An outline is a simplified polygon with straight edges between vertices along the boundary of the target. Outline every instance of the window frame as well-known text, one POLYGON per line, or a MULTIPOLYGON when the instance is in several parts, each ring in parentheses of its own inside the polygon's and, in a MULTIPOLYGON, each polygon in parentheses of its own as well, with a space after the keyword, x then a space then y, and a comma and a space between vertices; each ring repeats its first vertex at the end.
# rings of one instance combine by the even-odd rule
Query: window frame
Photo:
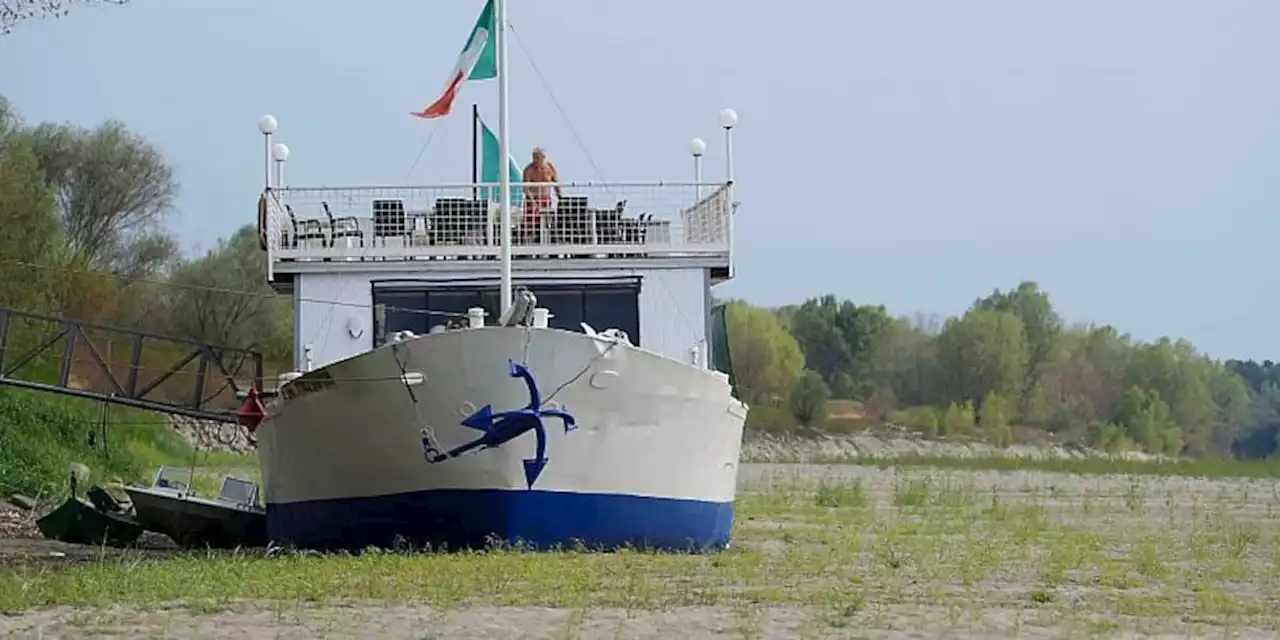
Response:
MULTIPOLYGON (((627 332, 632 344, 641 346, 640 296, 643 289, 641 277, 615 277, 610 278, 532 279, 515 280, 514 285, 527 287, 538 297, 540 307, 544 297, 551 298, 556 294, 579 293, 576 313, 561 313, 588 323, 597 330, 617 328, 627 332), (633 326, 598 326, 592 321, 590 301, 593 293, 615 296, 625 295, 629 298, 624 313, 633 322, 633 326)), ((498 314, 498 295, 500 283, 493 279, 440 280, 396 279, 371 281, 371 324, 375 348, 384 345, 391 332, 383 329, 383 323, 391 314, 382 307, 384 296, 399 296, 403 298, 421 298, 422 310, 465 313, 466 309, 445 308, 432 302, 432 295, 463 294, 473 296, 465 305, 485 307, 490 323, 495 322, 498 314)), ((440 324, 440 317, 428 314, 426 328, 440 324)), ((557 327, 556 308, 548 307, 552 313, 551 326, 557 327)), ((580 326, 559 325, 562 329, 578 331, 580 326)))

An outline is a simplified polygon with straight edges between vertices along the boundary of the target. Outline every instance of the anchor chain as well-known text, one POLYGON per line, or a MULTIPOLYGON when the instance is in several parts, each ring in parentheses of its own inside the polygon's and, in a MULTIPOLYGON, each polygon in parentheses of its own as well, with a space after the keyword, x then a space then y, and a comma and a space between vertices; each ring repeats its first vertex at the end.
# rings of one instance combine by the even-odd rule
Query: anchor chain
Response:
POLYGON ((405 362, 401 360, 402 343, 398 342, 392 345, 393 358, 401 372, 401 380, 413 403, 416 423, 419 428, 424 457, 432 461, 444 458, 446 455, 437 438, 434 429, 424 421, 421 415, 421 406, 412 387, 409 383, 407 372, 407 354, 405 362))

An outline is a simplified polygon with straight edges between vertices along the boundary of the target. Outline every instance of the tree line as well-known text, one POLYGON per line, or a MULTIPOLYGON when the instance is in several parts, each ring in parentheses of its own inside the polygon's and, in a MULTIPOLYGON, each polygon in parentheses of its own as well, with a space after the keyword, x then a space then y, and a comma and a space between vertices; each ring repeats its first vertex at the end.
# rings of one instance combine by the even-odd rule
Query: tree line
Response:
POLYGON ((44 313, 263 352, 270 362, 291 362, 291 301, 269 289, 256 226, 246 225, 202 255, 189 259, 182 256, 171 225, 180 183, 171 164, 155 146, 117 121, 107 121, 91 128, 55 123, 26 124, 6 98, 0 96, 0 269, 0 306, 44 313))
POLYGON ((1270 362, 1215 361, 1186 340, 1166 338, 1143 343, 1109 325, 1066 325, 1046 293, 1034 282, 1025 282, 977 299, 963 314, 944 319, 934 316, 892 317, 883 305, 862 305, 827 295, 779 308, 763 308, 738 300, 729 301, 726 313, 735 382, 761 428, 785 428, 793 424, 842 425, 847 421, 825 416, 829 398, 859 400, 866 420, 885 421, 936 436, 979 438, 1006 445, 1018 434, 1029 437, 1051 435, 1062 441, 1114 451, 1131 450, 1191 456, 1235 454, 1240 457, 1265 457, 1276 451, 1280 422, 1280 366, 1270 362))

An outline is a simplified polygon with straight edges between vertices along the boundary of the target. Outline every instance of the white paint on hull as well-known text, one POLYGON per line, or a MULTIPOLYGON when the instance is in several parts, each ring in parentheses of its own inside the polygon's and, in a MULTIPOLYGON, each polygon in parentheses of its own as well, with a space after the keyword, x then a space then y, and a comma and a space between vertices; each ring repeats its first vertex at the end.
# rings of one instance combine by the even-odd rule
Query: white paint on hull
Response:
POLYGON ((444 450, 478 438, 482 434, 460 424, 468 414, 487 404, 496 412, 525 408, 529 400, 524 381, 510 376, 509 359, 526 365, 538 383, 546 408, 563 408, 577 419, 577 429, 567 434, 558 419, 546 417, 548 463, 533 488, 546 491, 616 494, 722 502, 734 500, 745 407, 732 397, 726 376, 624 344, 606 345, 584 334, 552 329, 492 327, 426 335, 395 345, 388 345, 316 371, 293 382, 300 387, 329 375, 333 386, 272 403, 271 416, 257 432, 266 500, 270 504, 401 494, 434 489, 527 489, 523 461, 534 456, 535 434, 526 433, 500 447, 475 451, 434 465, 423 459, 420 430, 429 428, 444 450), (397 356, 407 371, 421 373, 425 382, 406 390, 397 356))

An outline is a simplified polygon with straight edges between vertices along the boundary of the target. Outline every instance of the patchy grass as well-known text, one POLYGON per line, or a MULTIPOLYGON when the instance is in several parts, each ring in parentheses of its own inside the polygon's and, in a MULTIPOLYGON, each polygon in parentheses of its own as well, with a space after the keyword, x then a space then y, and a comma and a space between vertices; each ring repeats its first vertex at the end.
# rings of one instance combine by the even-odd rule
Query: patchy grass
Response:
POLYGON ((162 615, 166 625, 239 624, 271 610, 276 621, 324 618, 335 629, 378 610, 379 620, 404 620, 472 621, 510 616, 527 632, 565 629, 568 638, 616 617, 706 630, 707 635, 809 635, 899 629, 1087 637, 1117 633, 1276 637, 1280 624, 1273 602, 1280 600, 1280 488, 1270 482, 1131 475, 1089 477, 1029 472, 999 473, 947 470, 761 465, 744 468, 732 549, 713 555, 572 552, 533 554, 513 550, 433 555, 372 552, 357 556, 294 555, 276 558, 199 554, 161 560, 127 557, 90 566, 50 569, 18 568, 0 576, 0 612, 30 611, 3 624, 75 624, 72 618, 115 609, 135 622, 162 615), (49 605, 75 607, 55 614, 49 605))
MULTIPOLYGON (((169 426, 162 414, 63 395, 0 386, 0 494, 19 492, 43 499, 66 497, 70 463, 77 462, 87 465, 92 473, 91 483, 115 479, 127 482, 149 481, 159 464, 190 465, 217 470, 230 469, 242 474, 250 469, 256 478, 256 456, 198 452, 169 426)), ((60 358, 45 354, 33 359, 13 376, 31 382, 55 384, 59 377, 60 358)), ((189 394, 191 379, 178 375, 166 383, 189 394)), ((217 481, 207 481, 208 471, 197 476, 197 490, 206 490, 211 486, 216 491, 217 481)), ((144 354, 162 363, 169 354, 161 350, 144 354)), ((153 377, 168 368, 152 366, 145 369, 146 377, 153 377)), ((78 370, 98 374, 96 367, 73 367, 73 373, 78 370)), ((165 397, 159 388, 152 397, 165 397)), ((108 389, 102 384, 84 388, 108 389)), ((125 371, 117 370, 116 374, 123 380, 125 371)), ((73 374, 73 381, 85 382, 73 374)), ((123 364, 113 361, 117 369, 123 364)))
POLYGON ((65 495, 68 485, 69 463, 78 462, 88 465, 93 472, 95 481, 117 477, 126 480, 141 480, 149 471, 150 462, 190 458, 191 449, 183 439, 164 424, 162 418, 142 412, 116 408, 106 412, 100 403, 46 393, 0 388, 0 491, 18 491, 41 497, 65 495))
POLYGON ((1119 456, 1094 456, 1075 458, 1023 457, 1004 455, 981 455, 967 456, 906 454, 885 457, 865 456, 831 457, 813 461, 824 464, 848 464, 881 468, 924 468, 977 471, 1040 471, 1084 475, 1128 475, 1227 478, 1280 479, 1280 458, 1261 460, 1240 460, 1224 458, 1178 459, 1130 459, 1119 456))
MULTIPOLYGON (((148 482, 159 464, 196 465, 203 470, 235 469, 242 475, 250 470, 256 479, 256 456, 198 452, 168 425, 162 415, 66 396, 0 387, 0 493, 20 492, 42 499, 60 499, 68 494, 69 465, 75 461, 90 467, 93 482, 117 479, 126 482, 148 482)), ((204 479, 208 472, 202 472, 197 488, 202 491, 218 484, 204 479)))

